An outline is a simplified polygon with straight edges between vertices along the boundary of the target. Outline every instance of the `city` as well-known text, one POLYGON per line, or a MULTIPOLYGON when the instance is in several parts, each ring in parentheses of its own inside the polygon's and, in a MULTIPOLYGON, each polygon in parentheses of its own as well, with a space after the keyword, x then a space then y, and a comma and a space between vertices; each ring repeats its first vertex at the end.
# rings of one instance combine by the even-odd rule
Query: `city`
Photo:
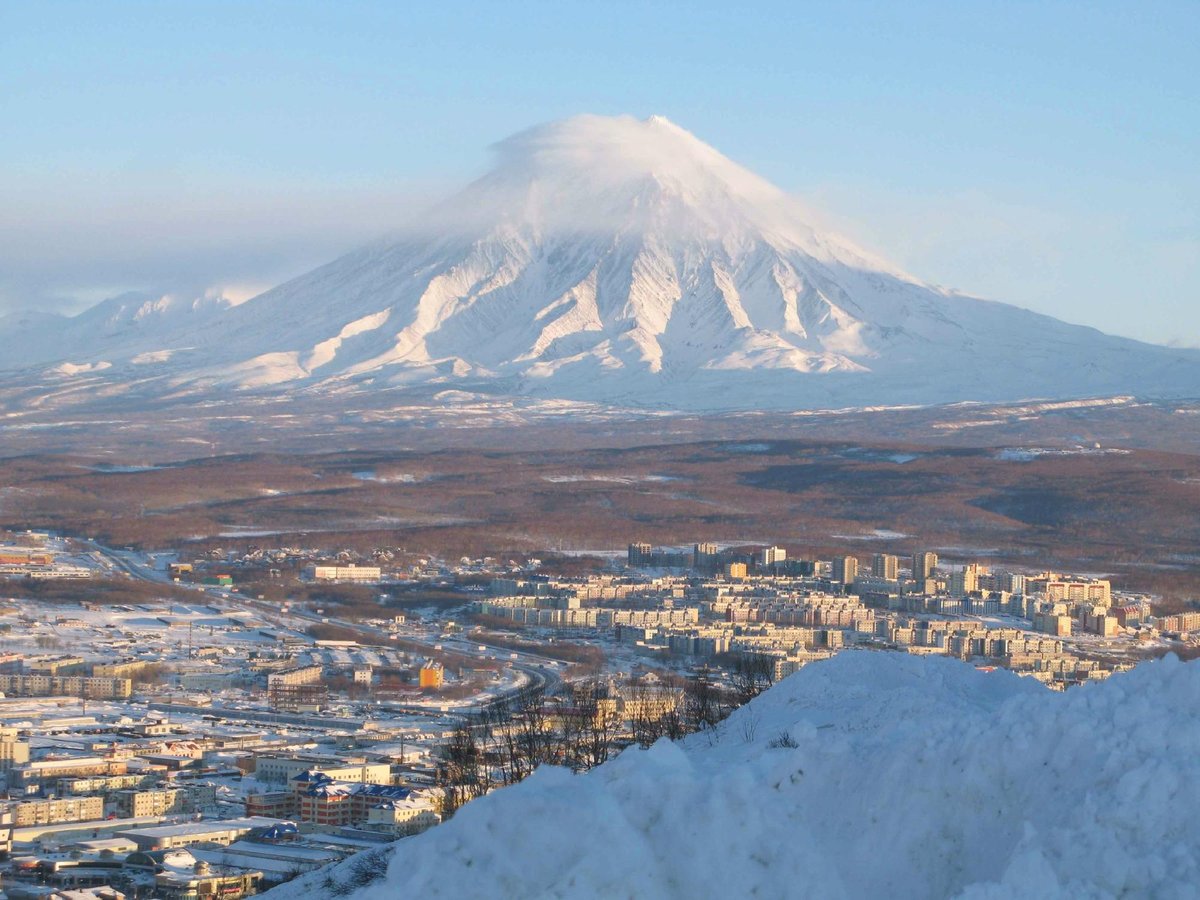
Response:
POLYGON ((1194 900, 1200 890, 1200 201, 1200 18, 1195 0, 1124 3, 560 3, 61 0, 0 5, 0 894, 0 900, 791 900, 1194 900))
POLYGON ((1160 614, 1152 595, 1119 591, 1103 578, 943 562, 935 552, 808 559, 787 548, 696 543, 689 548, 630 543, 625 553, 589 558, 596 571, 559 574, 541 560, 400 558, 400 551, 322 556, 292 548, 262 548, 184 561, 176 553, 119 550, 47 533, 13 532, 3 536, 0 624, 0 760, 5 779, 3 884, 9 898, 42 897, 47 889, 104 888, 132 897, 244 896, 437 825, 463 804, 529 775, 540 763, 587 770, 626 748, 715 726, 734 709, 808 664, 841 653, 886 652, 954 657, 984 672, 1003 667, 1060 691, 1105 677, 1170 650, 1187 654, 1200 627, 1200 611, 1160 614), (399 612, 389 601, 404 591, 438 600, 399 612), (265 573, 282 602, 255 593, 265 573))

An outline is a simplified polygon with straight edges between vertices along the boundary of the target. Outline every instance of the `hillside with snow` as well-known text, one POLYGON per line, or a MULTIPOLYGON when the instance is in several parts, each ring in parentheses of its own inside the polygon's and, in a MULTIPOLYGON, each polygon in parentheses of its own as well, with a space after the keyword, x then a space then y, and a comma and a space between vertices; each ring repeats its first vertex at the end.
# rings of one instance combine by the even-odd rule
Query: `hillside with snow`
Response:
POLYGON ((739 710, 713 734, 696 734, 676 746, 664 740, 645 751, 632 749, 585 775, 550 769, 468 805, 445 825, 395 844, 388 864, 354 858, 271 891, 272 900, 339 894, 361 900, 399 897, 656 898, 800 897, 1011 898, 1192 897, 1200 874, 1200 783, 1195 748, 1200 745, 1200 666, 1169 658, 1061 695, 1004 671, 984 673, 954 660, 847 651, 828 661, 810 665, 739 710), (383 874, 373 884, 361 885, 373 865, 383 874))
POLYGON ((58 368, 69 370, 73 366, 111 367, 113 360, 132 366, 167 361, 175 350, 181 336, 200 333, 234 304, 219 295, 211 294, 195 298, 133 292, 110 298, 72 317, 49 313, 15 313, 0 318, 0 339, 5 345, 3 368, 58 364, 58 368))
POLYGON ((1187 397, 1200 395, 1200 352, 1144 345, 1020 309, 932 287, 819 228, 795 200, 664 118, 581 116, 523 131, 497 145, 495 168, 408 229, 235 306, 218 300, 119 298, 70 320, 47 319, 0 326, 0 337, 9 347, 0 366, 60 378, 103 373, 97 388, 109 397, 136 384, 130 396, 187 398, 227 391, 342 394, 419 385, 449 385, 481 393, 688 410, 827 407, 1108 396, 1187 397))

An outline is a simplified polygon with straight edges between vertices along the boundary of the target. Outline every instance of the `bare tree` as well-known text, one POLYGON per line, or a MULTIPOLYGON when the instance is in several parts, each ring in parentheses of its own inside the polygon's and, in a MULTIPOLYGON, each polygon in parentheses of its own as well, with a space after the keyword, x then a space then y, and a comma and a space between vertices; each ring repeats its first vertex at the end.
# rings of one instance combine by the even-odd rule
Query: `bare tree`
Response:
POLYGON ((687 730, 692 732, 713 728, 728 715, 731 709, 723 692, 714 680, 710 669, 706 666, 700 669, 689 681, 685 690, 684 717, 687 730))
POLYGON ((774 681, 774 658, 766 654, 742 652, 734 655, 729 666, 729 678, 735 701, 737 705, 748 703, 772 685, 774 681))
POLYGON ((468 720, 459 724, 452 734, 445 751, 446 760, 443 770, 442 779, 445 790, 444 814, 449 816, 466 803, 486 793, 489 786, 476 734, 477 723, 468 720))

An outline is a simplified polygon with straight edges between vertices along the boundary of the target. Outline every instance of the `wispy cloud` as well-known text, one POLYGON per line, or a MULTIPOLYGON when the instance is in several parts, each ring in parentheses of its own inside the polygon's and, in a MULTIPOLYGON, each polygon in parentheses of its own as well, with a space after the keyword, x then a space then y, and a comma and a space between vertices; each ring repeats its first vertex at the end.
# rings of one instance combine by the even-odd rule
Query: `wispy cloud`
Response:
POLYGON ((438 186, 327 185, 300 187, 285 185, 186 185, 88 174, 64 177, 50 183, 0 186, 0 313, 28 307, 69 313, 130 289, 198 295, 216 287, 227 297, 242 299, 332 259, 336 255, 408 223, 443 190, 438 186))

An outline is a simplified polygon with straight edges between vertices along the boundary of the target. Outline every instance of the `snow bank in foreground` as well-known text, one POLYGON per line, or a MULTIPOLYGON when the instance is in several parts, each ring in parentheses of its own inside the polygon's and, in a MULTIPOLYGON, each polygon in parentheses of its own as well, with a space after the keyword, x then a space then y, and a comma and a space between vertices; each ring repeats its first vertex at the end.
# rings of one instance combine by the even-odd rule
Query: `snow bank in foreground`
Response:
MULTIPOLYGON (((734 715, 714 737, 695 735, 681 746, 662 742, 647 751, 631 750, 585 777, 545 768, 523 783, 468 805, 450 823, 396 845, 384 880, 350 893, 357 900, 398 897, 634 897, 638 898, 765 897, 1022 897, 1193 896, 1200 873, 1200 756, 1200 666, 1170 659, 1061 695, 1004 672, 985 674, 955 661, 849 651, 801 670, 734 715)), ((318 882, 308 879, 281 888, 272 897, 305 896, 318 882)))

